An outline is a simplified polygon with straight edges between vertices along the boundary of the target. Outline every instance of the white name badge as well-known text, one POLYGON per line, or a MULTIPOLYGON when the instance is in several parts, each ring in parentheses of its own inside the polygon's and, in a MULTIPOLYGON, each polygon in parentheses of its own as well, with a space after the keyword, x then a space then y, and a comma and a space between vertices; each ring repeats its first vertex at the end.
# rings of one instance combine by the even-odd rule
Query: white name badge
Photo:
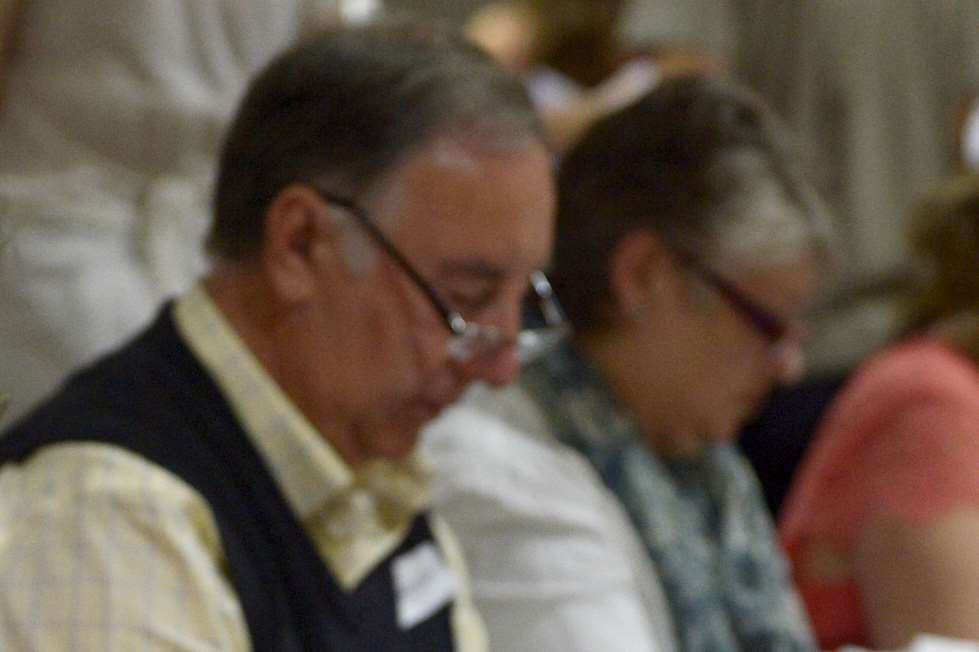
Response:
POLYGON ((392 573, 397 602, 396 607, 397 622, 401 629, 406 630, 425 620, 452 600, 457 591, 457 578, 445 562, 438 550, 432 542, 425 542, 396 558, 392 563, 392 573))

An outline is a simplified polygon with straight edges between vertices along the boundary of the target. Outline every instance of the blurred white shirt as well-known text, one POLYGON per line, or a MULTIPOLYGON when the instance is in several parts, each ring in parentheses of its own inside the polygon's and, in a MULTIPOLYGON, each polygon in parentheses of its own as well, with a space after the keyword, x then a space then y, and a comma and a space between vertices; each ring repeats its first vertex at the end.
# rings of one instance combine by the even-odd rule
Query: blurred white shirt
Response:
POLYGON ((462 403, 449 411, 425 431, 423 449, 436 471, 432 497, 435 510, 449 522, 462 545, 472 580, 476 607, 486 622, 491 649, 509 652, 669 652, 675 649, 672 623, 659 581, 625 513, 586 460, 551 436, 544 417, 524 391, 514 386, 500 391, 476 386, 462 403))
MULTIPOLYGON (((979 642, 974 642, 952 639, 930 635, 923 634, 916 637, 908 647, 904 648, 903 652, 979 652, 979 642)), ((846 646, 839 649, 838 652, 869 652, 863 648, 851 646, 846 646)))

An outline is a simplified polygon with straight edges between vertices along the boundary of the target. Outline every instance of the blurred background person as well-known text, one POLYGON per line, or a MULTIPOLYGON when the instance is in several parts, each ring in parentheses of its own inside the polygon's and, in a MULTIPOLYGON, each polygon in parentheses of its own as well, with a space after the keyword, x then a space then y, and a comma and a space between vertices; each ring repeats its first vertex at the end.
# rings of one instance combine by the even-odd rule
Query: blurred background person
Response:
POLYGON ((472 39, 496 57, 504 66, 525 77, 530 95, 541 114, 555 150, 564 151, 598 118, 635 100, 663 79, 676 76, 717 73, 724 68, 720 58, 703 51, 676 48, 630 47, 620 38, 619 29, 626 0, 505 0, 482 5, 466 22, 465 29, 472 39))
POLYGON ((979 640, 976 606, 979 602, 979 386, 979 176, 956 177, 928 196, 918 207, 910 223, 910 245, 925 274, 907 299, 906 335, 865 363, 833 402, 814 439, 787 500, 781 531, 821 644, 828 650, 848 642, 886 649, 907 644, 915 633, 925 632, 979 640))
POLYGON ((821 172, 818 182, 830 204, 840 239, 839 263, 810 310, 809 369, 801 384, 777 391, 760 418, 741 436, 741 443, 760 475, 771 507, 777 511, 816 419, 852 368, 898 333, 901 297, 913 275, 903 232, 913 201, 958 168, 952 112, 962 97, 979 86, 979 4, 973 0, 885 0, 788 2, 784 0, 631 0, 619 29, 626 43, 646 40, 709 49, 724 57, 733 76, 763 96, 808 146, 807 155, 821 172))
POLYGON ((813 334, 809 345, 813 376, 835 375, 846 371, 892 338, 899 330, 901 297, 911 279, 911 259, 904 236, 906 220, 916 199, 954 172, 955 135, 951 116, 957 102, 979 82, 979 4, 971 0, 867 0, 843 3, 833 0, 794 3, 781 0, 741 0, 735 4, 737 52, 731 65, 734 73, 768 99, 789 124, 809 142, 827 174, 828 195, 841 237, 840 267, 812 311, 813 334))
POLYGON ((340 19, 344 5, 335 0, 219 0, 211 2, 192 0, 108 0, 95 4, 79 0, 6 0, 0 4, 4 51, 11 42, 0 100, 0 210, 7 224, 8 243, 0 281, 0 388, 11 392, 10 418, 19 415, 56 386, 68 370, 103 353, 146 323, 164 298, 187 287, 206 265, 200 245, 207 220, 209 191, 219 135, 249 76, 281 49, 309 30, 340 19))
POLYGON ((575 329, 571 341, 525 367, 516 387, 499 392, 477 392, 428 431, 425 442, 438 470, 436 505, 460 533, 474 577, 476 598, 493 638, 506 650, 664 650, 662 600, 664 593, 679 650, 811 650, 816 647, 788 576, 757 481, 731 440, 775 384, 794 382, 802 373, 803 315, 829 257, 829 220, 812 187, 802 177, 782 130, 761 103, 735 84, 690 77, 665 82, 638 102, 596 124, 561 162, 553 284, 575 329), (657 574, 663 592, 647 585, 650 569, 657 574))
POLYGON ((3 84, 8 65, 8 61, 13 51, 13 36, 19 9, 20 0, 0 0, 0 102, 2 102, 3 92, 3 84))
MULTIPOLYGON (((0 387, 0 421, 6 412, 10 398, 7 388, 0 387)), ((4 221, 0 217, 0 260, 2 258, 6 240, 5 236, 4 221)))

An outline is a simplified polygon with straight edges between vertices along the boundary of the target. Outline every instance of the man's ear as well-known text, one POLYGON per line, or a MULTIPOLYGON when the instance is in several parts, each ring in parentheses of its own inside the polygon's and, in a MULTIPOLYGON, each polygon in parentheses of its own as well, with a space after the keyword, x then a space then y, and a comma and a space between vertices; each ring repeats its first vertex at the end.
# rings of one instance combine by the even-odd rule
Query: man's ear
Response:
POLYGON ((636 229, 623 237, 615 246, 610 257, 609 266, 609 282, 613 300, 618 314, 627 318, 632 318, 640 314, 651 305, 668 281, 667 275, 669 259, 669 252, 660 237, 650 230, 636 229))
POLYGON ((332 208, 313 189, 301 184, 292 184, 279 192, 271 202, 266 212, 261 260, 264 273, 277 295, 288 302, 298 302, 311 295, 321 281, 325 268, 340 260, 338 243, 341 237, 340 228, 330 212, 332 208))

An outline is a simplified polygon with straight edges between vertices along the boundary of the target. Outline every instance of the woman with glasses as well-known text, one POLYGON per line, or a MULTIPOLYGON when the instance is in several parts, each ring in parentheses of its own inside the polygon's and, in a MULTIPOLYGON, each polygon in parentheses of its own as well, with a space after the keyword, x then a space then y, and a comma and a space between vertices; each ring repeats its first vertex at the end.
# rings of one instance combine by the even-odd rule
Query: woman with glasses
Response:
POLYGON ((848 643, 884 649, 903 646, 919 631, 979 641, 979 372, 979 175, 951 179, 920 202, 909 223, 911 250, 925 273, 908 296, 906 336, 864 362, 833 401, 811 443, 787 499, 779 527, 820 642, 827 650, 848 643))
POLYGON ((574 333, 565 343, 525 366, 517 386, 495 392, 478 390, 428 432, 427 444, 441 474, 435 502, 460 533, 474 574, 475 594, 495 645, 510 651, 582 650, 787 651, 815 649, 806 618, 790 582, 757 482, 731 440, 776 384, 793 382, 802 374, 803 313, 827 261, 828 223, 823 207, 789 156, 783 135, 765 108, 740 89, 725 82, 688 78, 667 82, 631 106, 599 122, 567 155, 560 168, 556 245, 551 279, 574 333))

